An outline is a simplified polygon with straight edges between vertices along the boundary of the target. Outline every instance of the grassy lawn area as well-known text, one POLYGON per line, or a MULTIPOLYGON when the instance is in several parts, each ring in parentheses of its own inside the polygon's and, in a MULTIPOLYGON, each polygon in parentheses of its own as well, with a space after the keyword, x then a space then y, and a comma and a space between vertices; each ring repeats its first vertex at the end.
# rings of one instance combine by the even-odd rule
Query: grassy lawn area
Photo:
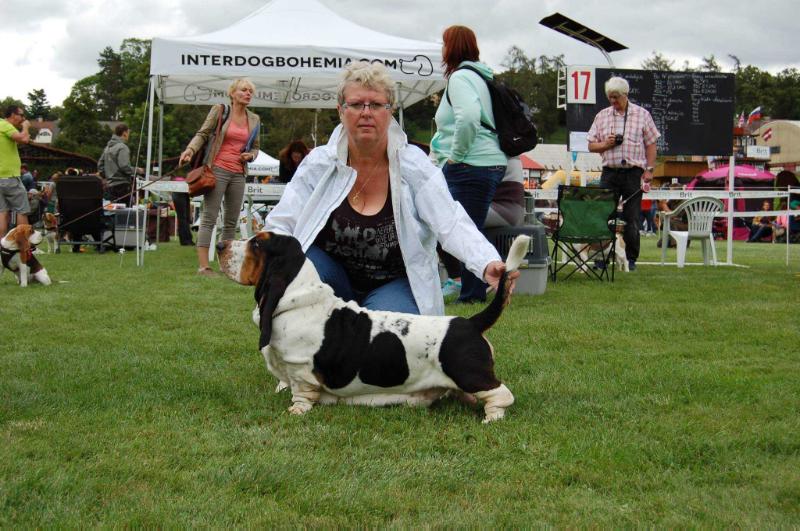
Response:
MULTIPOLYGON (((648 266, 604 284, 578 277, 548 285, 544 296, 517 296, 489 335, 496 349, 497 373, 517 396, 504 421, 481 426, 481 411, 447 400, 427 409, 320 406, 301 419, 287 414, 289 395, 272 393, 275 383, 257 350, 258 331, 251 321, 253 291, 221 278, 197 278, 193 249, 170 243, 146 254, 144 267, 136 268, 134 254, 65 253, 40 257, 55 284, 18 289, 7 271, 0 279, 2 331, 0 354, 0 527, 177 526, 517 527, 522 526, 797 527, 800 523, 800 246, 794 246, 788 268, 783 245, 737 243, 733 260, 749 268, 648 266)), ((643 262, 660 257, 653 238, 643 240, 643 262)), ((691 246, 687 261, 699 261, 699 245, 691 246)), ((447 311, 469 315, 477 309, 450 306, 447 311)), ((718 256, 725 258, 725 242, 717 242, 718 256)))

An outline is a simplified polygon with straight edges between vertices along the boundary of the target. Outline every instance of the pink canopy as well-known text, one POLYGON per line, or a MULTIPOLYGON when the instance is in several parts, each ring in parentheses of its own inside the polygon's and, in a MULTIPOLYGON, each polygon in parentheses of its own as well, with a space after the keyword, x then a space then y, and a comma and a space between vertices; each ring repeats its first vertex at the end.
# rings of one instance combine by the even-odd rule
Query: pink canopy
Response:
MULTIPOLYGON (((734 168, 734 174, 736 179, 746 179, 760 181, 774 180, 776 176, 771 173, 749 165, 736 165, 734 168)), ((729 172, 729 165, 724 165, 712 170, 708 170, 697 175, 703 180, 712 180, 727 179, 729 172)))

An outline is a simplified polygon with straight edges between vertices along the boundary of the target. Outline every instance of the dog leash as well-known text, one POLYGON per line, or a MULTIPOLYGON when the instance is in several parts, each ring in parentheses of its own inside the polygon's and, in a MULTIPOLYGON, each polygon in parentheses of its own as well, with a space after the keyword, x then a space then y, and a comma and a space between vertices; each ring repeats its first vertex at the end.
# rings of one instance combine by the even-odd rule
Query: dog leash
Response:
POLYGON ((645 193, 650 191, 650 186, 648 182, 643 182, 641 187, 629 196, 623 200, 620 204, 621 206, 625 205, 628 201, 637 195, 645 193))

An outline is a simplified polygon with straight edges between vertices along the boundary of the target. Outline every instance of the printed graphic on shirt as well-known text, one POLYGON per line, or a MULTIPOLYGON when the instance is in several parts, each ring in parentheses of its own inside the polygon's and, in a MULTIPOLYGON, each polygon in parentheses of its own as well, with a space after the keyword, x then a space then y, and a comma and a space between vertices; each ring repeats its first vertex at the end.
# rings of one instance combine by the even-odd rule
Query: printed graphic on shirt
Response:
POLYGON ((362 292, 370 291, 390 281, 406 275, 394 221, 390 197, 380 212, 372 216, 365 216, 352 209, 347 199, 332 213, 328 222, 314 243, 327 253, 344 267, 354 288, 362 292))

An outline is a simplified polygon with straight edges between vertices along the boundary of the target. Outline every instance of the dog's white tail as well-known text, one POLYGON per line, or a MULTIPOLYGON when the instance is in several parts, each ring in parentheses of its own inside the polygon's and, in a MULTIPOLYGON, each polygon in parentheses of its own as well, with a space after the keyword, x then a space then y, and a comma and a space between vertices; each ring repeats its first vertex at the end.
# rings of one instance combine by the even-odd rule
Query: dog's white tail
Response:
POLYGON ((514 240, 509 250, 506 262, 506 272, 512 272, 517 270, 522 263, 528 251, 530 241, 530 237, 526 235, 519 235, 514 240))

